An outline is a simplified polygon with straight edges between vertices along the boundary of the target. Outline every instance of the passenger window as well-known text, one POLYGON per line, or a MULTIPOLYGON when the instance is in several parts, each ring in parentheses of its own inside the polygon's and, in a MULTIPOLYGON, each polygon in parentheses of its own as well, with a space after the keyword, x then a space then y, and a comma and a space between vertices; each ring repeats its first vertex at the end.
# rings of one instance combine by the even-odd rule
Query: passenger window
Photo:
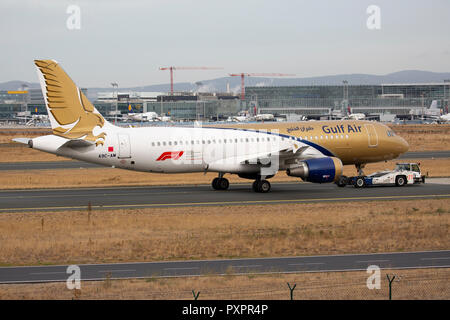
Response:
POLYGON ((160 146, 161 145, 160 142, 157 142, 157 146, 160 146))

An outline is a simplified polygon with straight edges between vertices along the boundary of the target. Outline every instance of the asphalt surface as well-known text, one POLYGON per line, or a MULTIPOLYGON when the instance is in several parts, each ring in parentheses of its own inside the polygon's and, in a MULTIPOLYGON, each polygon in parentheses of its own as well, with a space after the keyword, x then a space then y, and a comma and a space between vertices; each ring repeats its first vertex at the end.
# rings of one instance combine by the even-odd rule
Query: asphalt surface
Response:
MULTIPOLYGON (((89 168, 104 168, 106 167, 96 164, 94 164, 81 161, 44 161, 40 162, 14 162, 0 163, 0 170, 39 170, 62 169, 89 168)), ((428 151, 412 152, 408 152, 400 156, 398 159, 420 159, 443 158, 450 158, 450 150, 448 151, 428 151)))
POLYGON ((438 198, 450 198, 450 184, 444 182, 430 183, 415 185, 407 185, 402 187, 390 186, 376 186, 359 189, 349 186, 340 188, 333 184, 291 183, 273 183, 270 193, 256 193, 252 191, 251 183, 237 184, 231 184, 229 190, 223 191, 216 191, 209 185, 161 186, 129 187, 46 189, 4 190, 0 191, 0 213, 5 212, 43 210, 85 210, 90 202, 93 209, 110 209, 133 208, 227 205, 278 204, 314 202, 388 200, 438 198))
MULTIPOLYGON (((80 271, 80 280, 103 280, 107 278, 115 279, 134 278, 185 277, 207 275, 242 274, 261 274, 315 272, 332 272, 366 270, 369 265, 376 265, 383 269, 397 269, 443 267, 450 268, 450 251, 441 251, 393 253, 342 255, 271 258, 183 261, 103 264, 79 265, 80 271)), ((52 282, 61 281, 66 281, 73 271, 68 272, 68 265, 60 266, 5 267, 0 268, 0 283, 52 282)))

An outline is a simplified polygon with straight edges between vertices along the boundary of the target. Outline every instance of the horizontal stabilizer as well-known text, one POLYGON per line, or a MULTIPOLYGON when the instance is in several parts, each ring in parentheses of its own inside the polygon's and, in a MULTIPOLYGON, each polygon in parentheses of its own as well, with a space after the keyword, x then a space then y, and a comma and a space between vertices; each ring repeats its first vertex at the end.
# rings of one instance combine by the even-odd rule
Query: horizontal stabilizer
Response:
POLYGON ((88 141, 86 140, 76 139, 72 139, 70 140, 69 140, 60 146, 59 148, 65 147, 72 148, 79 148, 93 146, 95 145, 95 142, 88 141))

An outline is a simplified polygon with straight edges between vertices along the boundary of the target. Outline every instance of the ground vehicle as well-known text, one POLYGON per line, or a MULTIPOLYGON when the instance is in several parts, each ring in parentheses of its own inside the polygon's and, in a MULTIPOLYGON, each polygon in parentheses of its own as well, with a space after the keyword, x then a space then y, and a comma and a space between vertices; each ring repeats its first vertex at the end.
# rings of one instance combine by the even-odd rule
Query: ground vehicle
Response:
POLYGON ((365 176, 360 176, 348 177, 342 176, 340 180, 336 184, 341 187, 348 185, 352 185, 357 188, 361 188, 366 186, 375 185, 385 185, 394 184, 397 186, 403 186, 407 184, 425 183, 425 176, 420 174, 420 163, 397 163, 395 169, 391 171, 384 171, 378 172, 365 176))

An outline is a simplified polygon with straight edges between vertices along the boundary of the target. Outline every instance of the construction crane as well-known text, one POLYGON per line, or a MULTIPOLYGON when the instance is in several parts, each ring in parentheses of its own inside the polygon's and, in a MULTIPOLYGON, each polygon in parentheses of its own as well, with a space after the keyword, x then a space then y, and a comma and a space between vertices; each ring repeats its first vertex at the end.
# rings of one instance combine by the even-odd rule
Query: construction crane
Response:
POLYGON ((173 95, 173 70, 213 70, 222 69, 224 68, 216 67, 177 67, 172 66, 168 67, 160 67, 159 70, 170 70, 170 77, 171 91, 171 95, 173 95))
POLYGON ((234 74, 229 74, 229 76, 240 76, 241 78, 241 100, 245 100, 245 82, 244 80, 245 76, 254 76, 258 77, 260 76, 267 77, 265 76, 272 77, 291 76, 295 76, 295 74, 291 74, 273 73, 236 73, 234 74))

